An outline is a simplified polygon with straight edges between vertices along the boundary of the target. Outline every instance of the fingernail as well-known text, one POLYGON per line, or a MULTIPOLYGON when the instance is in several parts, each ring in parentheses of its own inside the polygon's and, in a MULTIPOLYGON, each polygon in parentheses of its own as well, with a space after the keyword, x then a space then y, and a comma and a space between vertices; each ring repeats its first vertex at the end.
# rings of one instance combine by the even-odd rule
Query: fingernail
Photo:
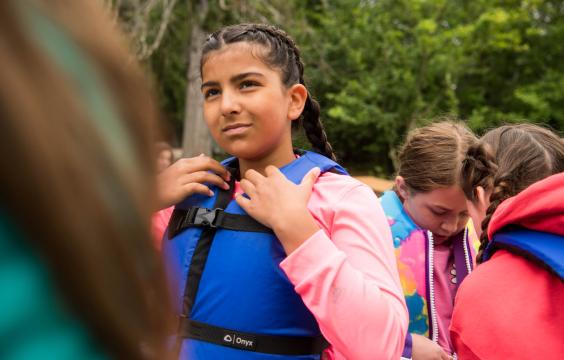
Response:
POLYGON ((210 190, 209 189, 208 194, 210 197, 214 196, 214 194, 212 190, 210 190))
POLYGON ((226 181, 230 181, 231 177, 231 173, 229 172, 227 172, 227 174, 226 181))
POLYGON ((230 188, 228 184, 224 182, 223 185, 223 189, 228 190, 230 188))

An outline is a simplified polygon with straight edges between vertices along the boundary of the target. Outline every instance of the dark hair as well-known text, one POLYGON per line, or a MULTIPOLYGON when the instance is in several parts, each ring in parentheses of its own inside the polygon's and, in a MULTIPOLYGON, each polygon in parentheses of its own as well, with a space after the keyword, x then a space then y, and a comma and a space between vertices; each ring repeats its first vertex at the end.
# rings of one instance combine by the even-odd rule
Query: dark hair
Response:
POLYGON ((0 149, 1 153, 0 202, 2 209, 23 233, 26 242, 45 264, 62 300, 110 358, 128 359, 164 358, 171 314, 161 263, 152 245, 149 220, 156 207, 152 145, 157 114, 145 77, 126 50, 126 44, 101 6, 96 2, 67 0, 45 1, 0 1, 0 149), (85 65, 88 71, 73 71, 64 61, 85 65), (50 38, 37 29, 40 24, 50 30, 50 38), (114 102, 92 101, 95 95, 97 100, 106 96, 114 102), (59 51, 52 52, 56 44, 59 51))
MULTIPOLYGON (((221 49, 225 45, 241 42, 246 42, 261 45, 266 51, 258 54, 263 62, 271 67, 280 71, 282 82, 287 88, 297 83, 305 85, 303 74, 304 69, 299 50, 292 38, 282 30, 274 26, 263 24, 240 24, 225 27, 208 36, 202 50, 201 69, 210 52, 221 49)), ((314 150, 334 160, 335 155, 329 142, 320 117, 320 108, 318 102, 314 100, 309 92, 299 121, 294 121, 292 125, 293 129, 303 126, 306 135, 314 150)))
POLYGON ((505 200, 516 195, 532 184, 551 175, 564 171, 564 143, 560 137, 548 129, 533 124, 504 125, 486 133, 476 145, 471 147, 463 162, 461 177, 464 191, 468 199, 475 201, 475 189, 480 185, 486 190, 491 190, 490 205, 487 210, 486 216, 481 225, 482 230, 480 250, 477 257, 477 262, 482 262, 483 252, 489 241, 487 231, 492 215, 500 204, 505 200))
POLYGON ((468 147, 477 142, 477 138, 463 123, 452 121, 441 121, 410 131, 404 144, 399 151, 399 164, 398 175, 403 177, 410 191, 417 192, 428 192, 440 187, 445 187, 459 184, 459 179, 462 160, 467 152, 468 147))

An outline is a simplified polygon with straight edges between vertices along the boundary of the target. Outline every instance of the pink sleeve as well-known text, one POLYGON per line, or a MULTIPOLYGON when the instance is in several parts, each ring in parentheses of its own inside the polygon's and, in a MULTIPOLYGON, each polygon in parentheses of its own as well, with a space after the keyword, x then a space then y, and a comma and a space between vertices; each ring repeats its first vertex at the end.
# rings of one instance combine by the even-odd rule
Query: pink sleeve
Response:
POLYGON ((164 233, 167 227, 173 211, 174 210, 174 206, 167 208, 163 209, 153 214, 152 219, 152 226, 153 236, 156 248, 160 250, 161 248, 161 244, 164 233))
POLYGON ((322 333, 332 346, 330 350, 336 359, 399 359, 402 352, 408 324, 408 317, 395 260, 391 233, 379 201, 369 188, 359 184, 331 200, 332 213, 313 214, 322 223, 329 224, 330 237, 323 229, 317 232, 284 260, 280 265, 318 322, 322 333))

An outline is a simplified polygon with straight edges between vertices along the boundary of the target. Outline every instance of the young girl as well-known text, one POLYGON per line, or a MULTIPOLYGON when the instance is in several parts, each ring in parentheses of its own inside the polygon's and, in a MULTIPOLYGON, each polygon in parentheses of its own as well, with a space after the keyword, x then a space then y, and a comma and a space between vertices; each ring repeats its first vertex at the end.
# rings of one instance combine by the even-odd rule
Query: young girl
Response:
POLYGON ((459 285, 472 268, 474 251, 471 240, 472 228, 467 227, 469 218, 464 195, 458 180, 462 161, 468 147, 477 140, 464 125, 454 122, 441 122, 411 131, 399 154, 400 167, 395 182, 395 190, 383 193, 381 202, 391 227, 398 265, 410 318, 409 328, 402 357, 417 359, 448 359, 453 350, 448 331, 454 298, 459 285))
POLYGON ((476 224, 482 223, 481 244, 478 260, 480 264, 459 290, 452 319, 451 336, 460 359, 560 359, 564 351, 564 313, 562 309, 564 302, 564 175, 564 144, 561 138, 548 130, 534 125, 523 124, 497 128, 485 134, 480 143, 469 150, 463 169, 463 186, 469 200, 468 208, 476 224))
POLYGON ((407 315, 394 259, 389 229, 376 197, 369 188, 354 180, 336 163, 319 118, 319 108, 304 86, 302 61, 294 42, 282 31, 272 26, 246 24, 226 27, 208 37, 204 47, 201 64, 205 119, 215 140, 225 151, 234 156, 220 164, 205 156, 187 159, 182 166, 189 170, 184 180, 176 183, 192 195, 177 205, 170 222, 163 247, 177 310, 181 320, 179 330, 181 359, 319 359, 321 354, 332 359, 391 359, 399 357, 407 327, 407 315), (301 122, 316 152, 294 152, 292 148, 291 128, 301 122))

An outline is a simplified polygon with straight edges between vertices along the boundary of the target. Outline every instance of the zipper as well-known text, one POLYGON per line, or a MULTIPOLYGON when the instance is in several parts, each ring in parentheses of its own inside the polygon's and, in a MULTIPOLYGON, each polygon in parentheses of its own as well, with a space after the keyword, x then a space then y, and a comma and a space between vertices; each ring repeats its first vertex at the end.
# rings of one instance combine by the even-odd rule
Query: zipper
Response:
POLYGON ((428 256, 429 260, 428 264, 429 282, 429 304, 431 314, 428 315, 431 317, 432 335, 431 340, 438 344, 438 323, 435 305, 434 282, 433 276, 434 272, 433 266, 434 252, 434 241, 433 234, 429 231, 427 231, 428 242, 429 246, 429 254, 428 256))
MULTIPOLYGON (((429 246, 429 256, 428 254, 429 261, 428 265, 429 279, 429 301, 431 314, 429 314, 431 318, 432 331, 432 335, 431 340, 437 344, 438 344, 438 323, 435 305, 434 282, 433 276, 434 274, 433 262, 434 256, 434 241, 433 234, 429 231, 427 231, 428 242, 429 246)), ((463 241, 463 247, 466 267, 469 275, 472 270, 471 266, 468 239, 468 227, 466 227, 464 232, 463 241)), ((452 359, 457 360, 457 353, 452 353, 452 359)))
POLYGON ((468 227, 466 227, 465 230, 463 240, 463 246, 465 261, 467 268, 467 275, 469 275, 472 271, 471 261, 470 258, 469 247, 470 245, 468 239, 468 227))

